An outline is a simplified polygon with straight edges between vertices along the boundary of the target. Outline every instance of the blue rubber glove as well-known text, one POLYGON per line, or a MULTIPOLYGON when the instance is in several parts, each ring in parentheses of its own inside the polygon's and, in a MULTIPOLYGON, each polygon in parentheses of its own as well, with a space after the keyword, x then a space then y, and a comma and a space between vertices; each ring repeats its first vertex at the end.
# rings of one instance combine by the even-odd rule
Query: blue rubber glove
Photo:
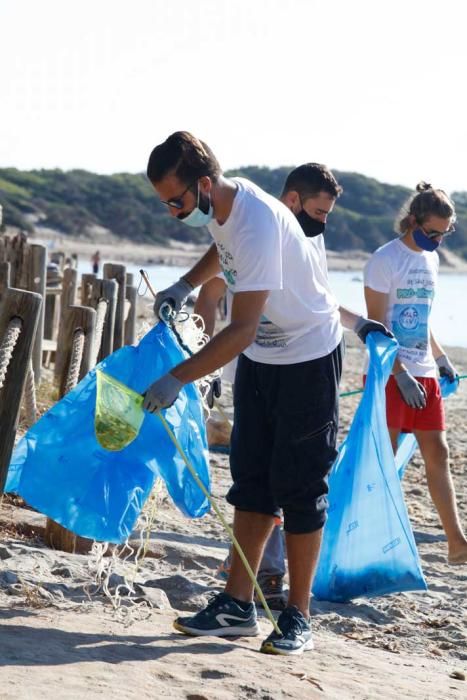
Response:
POLYGON ((143 408, 152 413, 156 413, 162 409, 170 407, 176 400, 184 384, 170 373, 167 373, 151 385, 146 391, 144 395, 143 408))

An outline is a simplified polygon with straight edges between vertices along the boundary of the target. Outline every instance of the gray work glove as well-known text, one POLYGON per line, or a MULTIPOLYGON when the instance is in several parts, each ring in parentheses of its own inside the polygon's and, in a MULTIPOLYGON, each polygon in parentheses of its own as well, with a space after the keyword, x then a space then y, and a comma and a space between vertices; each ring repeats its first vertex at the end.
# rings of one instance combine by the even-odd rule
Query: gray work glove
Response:
POLYGON ((173 374, 167 373, 160 378, 147 389, 144 396, 143 408, 151 413, 155 413, 164 408, 170 407, 176 400, 183 385, 173 374))
POLYGON ((217 376, 218 377, 214 377, 210 383, 210 385, 205 397, 208 406, 211 410, 213 407, 215 398, 220 398, 222 390, 221 377, 217 376))
POLYGON ((437 358, 436 362, 438 366, 440 375, 442 377, 446 375, 451 383, 455 381, 458 374, 457 370, 455 368, 451 363, 445 354, 437 358))
POLYGON ((426 393, 424 388, 407 370, 403 370, 394 375, 399 389, 406 404, 413 408, 423 409, 426 405, 426 393))
POLYGON ((368 333, 373 332, 380 332, 390 338, 394 338, 394 335, 387 329, 385 325, 379 322, 360 316, 357 321, 354 327, 354 331, 356 332, 362 342, 365 344, 368 333))
POLYGON ((178 281, 169 287, 157 293, 154 305, 154 313, 159 319, 162 305, 167 305, 176 312, 179 312, 186 301, 189 295, 193 290, 192 286, 188 281, 181 277, 178 281))

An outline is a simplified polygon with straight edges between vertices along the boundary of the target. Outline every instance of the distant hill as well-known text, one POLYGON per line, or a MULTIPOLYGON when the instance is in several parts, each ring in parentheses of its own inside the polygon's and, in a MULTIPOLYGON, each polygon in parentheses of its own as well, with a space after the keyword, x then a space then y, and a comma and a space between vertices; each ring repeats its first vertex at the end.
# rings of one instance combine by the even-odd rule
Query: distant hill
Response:
MULTIPOLYGON (((107 230, 118 236, 139 242, 164 244, 168 239, 201 242, 209 240, 207 230, 190 228, 168 216, 164 205, 160 204, 145 176, 141 174, 117 174, 109 176, 99 175, 81 170, 66 171, 48 170, 21 171, 13 168, 0 169, 0 203, 3 207, 4 224, 14 226, 30 231, 39 225, 55 229, 69 235, 91 237, 96 228, 107 230)), ((407 188, 383 183, 356 173, 333 171, 345 190, 328 222, 326 233, 327 248, 338 251, 358 249, 370 252, 394 236, 394 219, 410 192, 407 188)), ((280 194, 284 180, 291 167, 269 168, 248 165, 226 174, 246 176, 276 197, 280 194)), ((449 247, 467 260, 467 191, 452 194, 456 203, 458 218, 455 235, 449 240, 449 247)))

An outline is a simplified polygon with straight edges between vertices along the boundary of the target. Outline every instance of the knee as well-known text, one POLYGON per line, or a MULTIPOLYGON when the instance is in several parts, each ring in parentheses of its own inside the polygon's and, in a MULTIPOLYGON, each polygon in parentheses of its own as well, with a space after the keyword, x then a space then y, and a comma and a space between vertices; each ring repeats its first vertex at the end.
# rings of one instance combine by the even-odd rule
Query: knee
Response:
POLYGON ((308 534, 320 530, 324 526, 327 516, 328 501, 327 496, 324 494, 312 500, 305 506, 299 507, 286 505, 283 507, 284 527, 284 532, 291 534, 308 534))
POLYGON ((449 462, 449 447, 445 439, 441 439, 433 444, 426 452, 424 456, 425 462, 428 467, 432 466, 433 468, 442 469, 448 468, 449 462))

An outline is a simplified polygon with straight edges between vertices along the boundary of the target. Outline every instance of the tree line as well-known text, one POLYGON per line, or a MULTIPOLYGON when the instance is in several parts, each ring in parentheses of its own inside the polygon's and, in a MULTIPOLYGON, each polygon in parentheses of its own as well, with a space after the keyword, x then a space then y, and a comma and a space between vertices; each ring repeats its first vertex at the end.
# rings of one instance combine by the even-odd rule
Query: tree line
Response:
MULTIPOLYGON (((38 226, 46 226, 67 235, 91 237, 96 226, 106 229, 118 237, 128 238, 138 242, 163 244, 172 239, 201 243, 210 240, 206 229, 189 228, 168 215, 165 206, 160 204, 144 174, 129 174, 99 175, 82 170, 62 171, 58 169, 23 171, 12 168, 0 169, 0 203, 3 207, 3 223, 29 231, 38 226)), ((338 251, 361 250, 371 252, 394 236, 394 219, 412 191, 402 186, 385 184, 357 173, 333 171, 344 190, 326 227, 326 244, 329 249, 338 251)), ((274 168, 247 166, 225 173, 249 178, 272 195, 279 196, 286 176, 292 167, 274 168)), ((458 217, 456 232, 448 241, 449 248, 467 259, 467 192, 456 192, 451 195, 455 202, 458 217)))

